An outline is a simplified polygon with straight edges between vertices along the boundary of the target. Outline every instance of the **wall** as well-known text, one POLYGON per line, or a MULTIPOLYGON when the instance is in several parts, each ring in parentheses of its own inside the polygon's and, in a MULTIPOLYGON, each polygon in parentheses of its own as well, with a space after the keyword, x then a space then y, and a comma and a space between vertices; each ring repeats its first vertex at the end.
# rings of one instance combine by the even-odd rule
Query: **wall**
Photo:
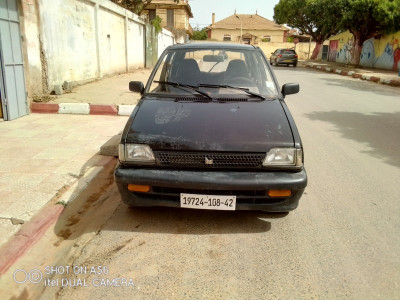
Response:
POLYGON ((159 34, 158 37, 158 57, 160 57, 163 51, 169 46, 173 44, 174 44, 174 35, 170 32, 164 29, 163 30, 162 34, 159 34))
MULTIPOLYGON (((364 42, 360 58, 360 65, 365 67, 378 68, 392 70, 400 70, 400 32, 387 35, 383 35, 378 38, 371 38, 364 42)), ((336 41, 338 44, 335 59, 337 62, 344 63, 349 63, 351 60, 351 51, 354 43, 352 34, 349 32, 345 32, 330 38, 331 41, 336 41)))
MULTIPOLYGON (((48 93, 53 90, 55 85, 61 85, 65 82, 80 83, 115 74, 129 71, 145 66, 145 24, 138 16, 107 0, 23 0, 23 15, 24 23, 23 34, 27 51, 26 59, 30 86, 28 90, 29 95, 48 93)), ((160 36, 162 48, 174 43, 170 33, 163 31, 160 36)))

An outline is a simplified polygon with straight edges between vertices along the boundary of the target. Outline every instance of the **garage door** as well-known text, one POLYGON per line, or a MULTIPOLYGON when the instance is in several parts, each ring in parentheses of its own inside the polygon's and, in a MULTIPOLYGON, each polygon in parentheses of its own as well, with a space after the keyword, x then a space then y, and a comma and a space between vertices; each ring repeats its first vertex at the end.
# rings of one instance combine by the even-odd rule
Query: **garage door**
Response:
POLYGON ((3 112, 3 116, 5 120, 11 120, 28 114, 28 110, 24 74, 24 68, 22 56, 21 41, 18 10, 17 5, 17 0, 0 0, 0 58, 1 66, 0 79, 1 97, 3 112))

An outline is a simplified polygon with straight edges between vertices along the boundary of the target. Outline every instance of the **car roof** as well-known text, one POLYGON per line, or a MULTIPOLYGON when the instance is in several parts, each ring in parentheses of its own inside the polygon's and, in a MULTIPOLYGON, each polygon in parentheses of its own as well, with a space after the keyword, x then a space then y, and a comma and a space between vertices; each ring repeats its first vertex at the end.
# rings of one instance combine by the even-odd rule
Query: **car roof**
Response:
POLYGON ((175 49, 173 50, 182 49, 192 50, 203 49, 208 49, 229 50, 254 50, 259 48, 257 46, 257 48, 253 46, 245 44, 222 43, 214 43, 211 42, 207 43, 198 43, 176 44, 168 47, 168 49, 175 49))

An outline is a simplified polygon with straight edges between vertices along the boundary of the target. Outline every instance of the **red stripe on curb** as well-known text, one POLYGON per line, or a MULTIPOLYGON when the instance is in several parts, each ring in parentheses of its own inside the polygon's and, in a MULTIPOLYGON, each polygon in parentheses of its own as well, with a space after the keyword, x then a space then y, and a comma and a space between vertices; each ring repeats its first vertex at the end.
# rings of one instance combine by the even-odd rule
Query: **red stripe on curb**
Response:
POLYGON ((46 231, 58 218, 64 209, 64 206, 60 205, 50 205, 44 209, 32 219, 22 226, 22 227, 11 240, 0 249, 0 276, 4 275, 17 260, 25 254, 28 249, 32 246, 44 235, 46 231))
POLYGON ((400 80, 391 80, 390 83, 391 87, 392 86, 400 87, 400 80))
POLYGON ((351 76, 354 78, 358 78, 359 79, 363 76, 360 74, 356 73, 351 76))
POLYGON ((375 82, 379 82, 380 80, 380 78, 379 77, 371 76, 369 80, 375 82))
POLYGON ((54 103, 37 103, 33 102, 30 107, 32 113, 58 113, 59 107, 59 105, 54 103))
POLYGON ((118 113, 117 107, 113 105, 90 105, 90 113, 88 114, 95 115, 117 115, 118 113))

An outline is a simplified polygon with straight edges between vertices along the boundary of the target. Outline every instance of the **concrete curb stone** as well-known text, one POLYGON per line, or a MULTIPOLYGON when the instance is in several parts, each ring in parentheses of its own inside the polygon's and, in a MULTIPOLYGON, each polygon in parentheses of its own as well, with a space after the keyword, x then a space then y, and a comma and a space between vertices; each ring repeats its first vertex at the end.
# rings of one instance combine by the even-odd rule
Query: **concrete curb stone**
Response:
POLYGON ((64 210, 65 206, 75 200, 75 199, 96 177, 113 158, 111 157, 103 157, 101 164, 104 166, 94 166, 86 169, 83 175, 72 184, 67 190, 58 200, 57 204, 51 203, 51 202, 40 211, 17 232, 5 245, 0 248, 0 276, 6 273, 16 262, 22 256, 45 234, 47 230, 59 217, 64 210))
POLYGON ((57 113, 64 114, 89 114, 90 110, 90 107, 88 103, 60 103, 59 106, 59 112, 57 113))
POLYGON ((354 78, 368 81, 372 81, 372 82, 384 84, 396 87, 400 87, 400 79, 398 80, 394 80, 381 78, 376 76, 367 75, 359 73, 357 73, 353 71, 345 71, 338 69, 333 69, 329 67, 318 65, 306 64, 303 66, 313 68, 327 72, 331 72, 336 73, 343 76, 350 76, 354 78))
POLYGON ((72 114, 108 115, 117 116, 117 115, 124 116, 129 116, 132 112, 136 105, 117 105, 119 106, 111 105, 100 105, 85 103, 59 103, 61 104, 53 103, 39 103, 35 102, 30 105, 31 114, 33 113, 72 114))

